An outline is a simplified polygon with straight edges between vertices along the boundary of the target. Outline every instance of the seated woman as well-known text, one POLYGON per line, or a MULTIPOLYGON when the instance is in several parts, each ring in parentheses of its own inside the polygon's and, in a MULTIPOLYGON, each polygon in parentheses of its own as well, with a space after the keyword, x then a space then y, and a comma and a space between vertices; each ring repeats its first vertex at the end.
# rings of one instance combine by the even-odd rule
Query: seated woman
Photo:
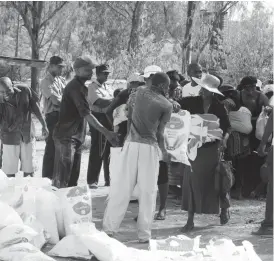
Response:
POLYGON ((188 219, 186 225, 182 228, 182 232, 188 232, 194 228, 194 214, 218 214, 221 206, 220 224, 226 224, 229 220, 229 209, 230 205, 226 194, 219 194, 215 188, 215 173, 219 160, 219 150, 220 146, 226 146, 226 144, 229 134, 230 125, 226 109, 222 103, 218 100, 217 96, 222 94, 218 89, 220 82, 218 78, 212 75, 207 75, 202 79, 193 78, 202 88, 200 92, 201 97, 197 97, 197 99, 202 99, 202 105, 197 113, 202 114, 214 114, 219 120, 219 127, 222 131, 223 134, 219 141, 218 139, 212 141, 203 143, 201 147, 198 146, 196 158, 192 161, 190 161, 191 165, 186 167, 183 180, 182 193, 182 210, 188 211, 188 219))

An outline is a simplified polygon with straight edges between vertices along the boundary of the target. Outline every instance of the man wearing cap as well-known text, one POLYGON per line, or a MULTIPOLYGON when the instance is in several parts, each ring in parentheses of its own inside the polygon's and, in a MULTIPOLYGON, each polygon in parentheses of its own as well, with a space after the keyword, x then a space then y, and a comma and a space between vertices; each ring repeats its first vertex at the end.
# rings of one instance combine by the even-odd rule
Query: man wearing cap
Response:
POLYGON ((159 171, 159 148, 161 149, 164 161, 170 161, 169 156, 165 148, 163 135, 165 126, 170 119, 172 108, 172 104, 165 98, 168 94, 168 89, 170 81, 168 76, 164 73, 158 72, 150 79, 150 85, 138 88, 136 94, 134 110, 129 109, 128 117, 130 121, 128 136, 121 152, 121 157, 123 157, 121 169, 117 168, 117 172, 113 176, 117 180, 111 184, 108 203, 105 213, 103 223, 103 229, 110 235, 117 232, 125 214, 134 188, 137 184, 139 191, 138 199, 139 203, 138 228, 138 237, 140 243, 147 243, 151 237, 151 228, 156 201, 157 191, 157 179, 159 171), (123 184, 122 191, 120 184, 123 184))
POLYGON ((1 140, 3 144, 3 164, 2 169, 8 177, 14 177, 18 170, 19 158, 21 162, 21 169, 24 173, 24 176, 32 176, 34 171, 34 161, 33 157, 35 141, 34 133, 31 122, 31 113, 34 113, 42 125, 42 134, 47 137, 48 133, 45 121, 42 116, 41 112, 38 105, 38 95, 30 88, 24 85, 13 86, 13 85, 9 77, 2 77, 0 80, 0 114, 1 136, 1 140))
POLYGON ((84 142, 86 134, 86 122, 95 129, 102 133, 106 138, 108 140, 116 146, 117 135, 109 131, 103 126, 100 123, 91 113, 88 101, 88 89, 85 83, 91 79, 95 65, 89 56, 83 56, 76 59, 74 63, 75 78, 67 84, 64 90, 60 108, 59 119, 54 130, 53 136, 55 145, 55 155, 53 179, 53 185, 58 188, 62 188, 70 186, 76 186, 77 184, 80 172, 81 156, 81 147, 84 142))
POLYGON ((54 165, 55 149, 53 138, 52 136, 54 128, 59 118, 59 113, 62 96, 65 85, 65 80, 61 77, 62 71, 65 65, 62 58, 54 56, 50 58, 48 69, 45 78, 41 81, 40 86, 41 91, 43 99, 44 109, 45 118, 49 132, 49 134, 46 140, 45 152, 44 153, 42 173, 42 177, 46 177, 52 179, 54 165))
MULTIPOLYGON (((113 94, 106 84, 110 72, 108 64, 103 64, 96 67, 96 79, 88 87, 88 99, 91 110, 93 114, 101 124, 105 127, 111 131, 112 127, 107 118, 106 114, 106 110, 108 106, 111 102, 113 98, 113 94)), ((88 169, 87 174, 87 182, 92 190, 98 188, 98 184, 101 168, 103 163, 104 172, 105 186, 109 186, 110 182, 109 173, 109 165, 110 145, 98 131, 91 127, 90 129, 91 135, 91 143, 89 161, 88 169)))

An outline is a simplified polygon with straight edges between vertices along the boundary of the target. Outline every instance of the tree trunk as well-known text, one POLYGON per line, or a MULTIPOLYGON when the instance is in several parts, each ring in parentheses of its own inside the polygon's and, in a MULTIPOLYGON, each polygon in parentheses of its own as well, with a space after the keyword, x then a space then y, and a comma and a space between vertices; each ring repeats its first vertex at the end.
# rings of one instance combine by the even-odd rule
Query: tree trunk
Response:
MULTIPOLYGON (((32 54, 31 58, 37 60, 39 60, 39 45, 38 47, 39 41, 38 43, 39 29, 37 28, 33 28, 32 33, 33 34, 32 41, 32 54)), ((31 67, 31 88, 38 93, 39 93, 38 87, 39 79, 39 72, 38 68, 34 67, 31 67)))
POLYGON ((186 74, 187 69, 187 65, 191 63, 192 36, 192 32, 191 32, 193 24, 193 20, 196 8, 197 3, 193 1, 189 1, 188 4, 187 14, 186 29, 184 39, 184 41, 182 45, 182 73, 185 74, 186 74))
POLYGON ((20 17, 19 13, 17 17, 17 21, 16 36, 16 40, 15 53, 15 57, 18 57, 19 44, 19 40, 20 24, 20 17))
POLYGON ((141 19, 142 12, 145 4, 145 2, 139 1, 138 0, 135 4, 135 5, 132 17, 132 23, 130 37, 128 44, 128 48, 127 51, 129 52, 134 51, 137 49, 139 42, 139 34, 141 19))

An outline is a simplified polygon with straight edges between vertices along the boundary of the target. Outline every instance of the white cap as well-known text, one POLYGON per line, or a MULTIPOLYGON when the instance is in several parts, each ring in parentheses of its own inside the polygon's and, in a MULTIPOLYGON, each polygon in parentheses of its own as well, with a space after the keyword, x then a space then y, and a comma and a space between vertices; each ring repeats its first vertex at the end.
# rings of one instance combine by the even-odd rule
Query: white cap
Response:
POLYGON ((144 75, 142 75, 146 78, 147 78, 152 74, 154 74, 158 72, 162 72, 162 70, 159 66, 153 65, 146 67, 144 71, 144 75))
POLYGON ((259 87, 261 91, 262 87, 262 83, 258 78, 257 80, 256 87, 259 87))
POLYGON ((273 92, 274 90, 274 85, 272 84, 267 84, 269 85, 265 85, 265 87, 263 89, 263 93, 265 94, 269 92, 273 92))
POLYGON ((128 83, 135 82, 144 82, 144 77, 142 76, 138 73, 134 73, 130 75, 127 80, 128 83))

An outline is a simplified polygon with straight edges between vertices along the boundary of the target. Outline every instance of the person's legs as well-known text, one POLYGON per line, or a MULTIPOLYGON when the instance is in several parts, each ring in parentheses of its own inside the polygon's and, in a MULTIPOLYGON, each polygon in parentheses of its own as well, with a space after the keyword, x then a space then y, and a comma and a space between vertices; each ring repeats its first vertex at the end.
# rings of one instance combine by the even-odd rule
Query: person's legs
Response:
POLYGON ((138 237, 141 242, 147 242, 151 237, 151 228, 153 219, 153 215, 155 210, 156 205, 157 189, 157 182, 159 170, 159 152, 156 147, 144 144, 139 144, 140 148, 138 158, 138 171, 137 182, 139 190, 139 198, 138 196, 139 204, 139 211, 137 223, 138 229, 138 237))
POLYGON ((46 139, 46 143, 43 160, 42 173, 42 177, 48 178, 52 179, 54 165, 55 149, 53 137, 52 137, 55 126, 58 121, 59 117, 59 112, 54 112, 46 114, 45 119, 49 133, 48 137, 46 139))
POLYGON ((90 151, 88 168, 87 175, 87 183, 90 185, 94 185, 94 188, 96 188, 98 183, 100 173, 102 164, 102 158, 100 154, 100 134, 97 130, 92 127, 90 127, 91 137, 91 144, 90 151))
POLYGON ((53 186, 57 187, 58 188, 64 188, 68 187, 71 176, 74 160, 75 148, 72 144, 72 140, 70 139, 58 140, 60 139, 54 139, 55 145, 55 158, 54 163, 53 182, 53 186))
POLYGON ((81 162, 82 148, 82 144, 79 142, 75 140, 74 140, 72 144, 75 150, 72 169, 71 172, 71 174, 68 186, 70 187, 77 186, 80 173, 81 162))
POLYGON ((158 182, 157 181, 158 186, 160 201, 159 211, 158 212, 155 217, 156 220, 164 220, 166 215, 166 204, 168 193, 169 186, 168 181, 168 164, 162 161, 160 161, 159 171, 158 182))
POLYGON ((5 174, 9 177, 15 177, 15 175, 18 171, 19 158, 20 152, 20 145, 9 145, 3 144, 3 159, 2 157, 3 164, 2 169, 5 174))
POLYGON ((221 210, 220 217, 220 221, 221 225, 223 225, 227 224, 230 218, 229 207, 230 209, 230 197, 228 193, 222 193, 220 196, 220 206, 221 210))
POLYGON ((31 176, 32 178, 34 171, 34 161, 35 145, 35 141, 34 139, 27 143, 22 142, 20 146, 20 153, 21 167, 21 171, 25 172, 24 173, 24 177, 31 176))
POLYGON ((266 201, 265 218, 261 225, 261 226, 258 231, 252 233, 252 234, 257 235, 268 235, 272 236, 273 234, 273 148, 271 148, 271 150, 268 155, 266 160, 268 168, 268 180, 267 197, 266 201))
POLYGON ((105 186, 109 186, 110 184, 110 176, 109 171, 110 155, 110 143, 108 142, 107 141, 103 157, 103 164, 104 172, 105 186))
POLYGON ((138 164, 137 166, 139 151, 139 143, 127 142, 124 146, 121 152, 117 151, 116 153, 121 153, 117 155, 116 160, 115 168, 111 168, 111 180, 109 193, 107 201, 107 206, 105 210, 103 221, 103 229, 106 233, 111 234, 117 232, 123 219, 125 214, 134 188, 136 184, 137 178, 138 164), (123 188, 121 190, 121 184, 123 184, 123 188))

